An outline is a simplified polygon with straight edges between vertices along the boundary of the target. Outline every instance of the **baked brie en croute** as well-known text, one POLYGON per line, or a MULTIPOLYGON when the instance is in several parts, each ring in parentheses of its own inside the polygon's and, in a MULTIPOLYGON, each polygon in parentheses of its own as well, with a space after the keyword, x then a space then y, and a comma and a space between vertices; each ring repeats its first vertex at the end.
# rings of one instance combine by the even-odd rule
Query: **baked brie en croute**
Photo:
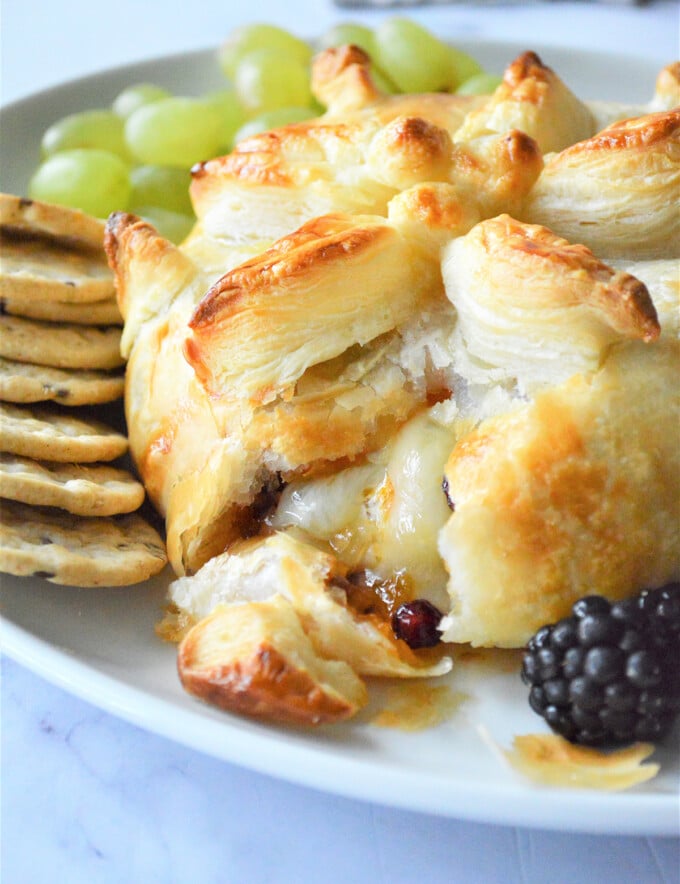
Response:
POLYGON ((152 500, 166 519, 168 552, 177 577, 168 591, 179 640, 179 676, 188 691, 226 709, 285 722, 316 724, 350 717, 366 703, 365 676, 411 678, 446 673, 452 665, 446 653, 416 651, 394 635, 390 619, 402 602, 426 599, 443 614, 438 630, 445 642, 519 648, 542 624, 566 615, 575 599, 595 591, 615 599, 680 578, 679 319, 677 212, 680 161, 672 66, 660 75, 654 107, 609 107, 608 129, 596 131, 605 107, 582 101, 531 52, 511 63, 495 95, 466 102, 451 96, 381 96, 370 79, 368 57, 355 47, 323 52, 314 63, 314 89, 329 111, 319 118, 246 140, 230 155, 197 166, 191 191, 199 222, 185 244, 175 248, 140 218, 118 213, 107 224, 106 247, 125 321, 123 348, 129 356, 126 401, 131 451, 152 500))

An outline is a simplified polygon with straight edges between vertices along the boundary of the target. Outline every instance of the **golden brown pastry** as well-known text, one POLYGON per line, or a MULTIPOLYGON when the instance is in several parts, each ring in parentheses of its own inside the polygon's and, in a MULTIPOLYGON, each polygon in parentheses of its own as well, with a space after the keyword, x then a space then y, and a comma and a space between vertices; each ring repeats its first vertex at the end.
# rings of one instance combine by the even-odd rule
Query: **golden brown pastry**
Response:
POLYGON ((623 257, 636 260, 677 257, 680 253, 680 213, 677 208, 680 195, 680 109, 651 114, 614 124, 587 140, 579 143, 547 159, 545 167, 527 200, 522 216, 527 221, 544 225, 573 242, 582 243, 605 258, 623 257))
POLYGON ((680 258, 645 261, 616 261, 615 265, 617 269, 624 271, 640 280, 646 287, 654 304, 658 317, 662 338, 680 338, 680 258))
MULTIPOLYGON (((191 194, 196 212, 207 234, 237 242, 278 239, 312 218, 329 212, 382 213, 396 190, 393 181, 382 181, 379 175, 384 165, 405 165, 417 158, 418 170, 409 172, 410 180, 427 181, 432 177, 441 178, 446 168, 450 135, 460 124, 467 109, 478 101, 449 95, 383 97, 376 94, 376 100, 368 103, 358 100, 359 108, 351 113, 334 114, 332 104, 325 116, 257 135, 240 142, 230 155, 210 160, 194 168, 191 194), (383 163, 377 146, 372 146, 376 136, 387 152, 383 163)), ((362 68, 361 78, 370 81, 370 75, 362 68)))
POLYGON ((660 334, 655 308, 643 283, 629 274, 617 272, 597 258, 584 246, 574 245, 541 226, 524 224, 504 215, 479 223, 465 236, 454 239, 443 251, 443 275, 446 292, 457 312, 455 367, 470 383, 517 383, 523 393, 534 386, 558 383, 576 373, 597 368, 610 345, 624 337, 652 341, 660 334))
POLYGON ((272 245, 272 241, 265 239, 257 239, 244 243, 236 243, 228 236, 220 237, 208 233, 200 222, 194 225, 193 229, 181 245, 181 250, 201 271, 204 276, 212 283, 224 275, 227 270, 240 264, 259 254, 272 245))
POLYGON ((680 579, 680 448, 677 443, 680 420, 680 349, 677 341, 650 345, 634 342, 617 346, 596 374, 579 374, 510 413, 486 421, 456 445, 446 466, 445 475, 454 511, 439 538, 439 548, 449 574, 450 612, 442 625, 444 640, 482 645, 521 646, 542 625, 566 616, 575 599, 595 592, 617 600, 646 588, 680 579))
POLYGON ((331 212, 374 213, 385 205, 394 192, 392 188, 373 180, 364 167, 365 145, 378 130, 380 125, 373 121, 365 125, 330 123, 322 126, 313 121, 289 126, 246 139, 228 156, 212 159, 194 168, 191 195, 195 210, 205 230, 212 236, 229 237, 238 244, 261 239, 272 241, 292 231, 313 217, 331 212))
POLYGON ((144 323, 168 309, 177 295, 198 277, 198 268, 179 249, 159 235, 151 225, 141 219, 123 212, 118 212, 111 216, 106 228, 105 245, 111 268, 115 274, 118 305, 125 322, 121 343, 121 353, 125 358, 129 357, 135 339, 144 323))
POLYGON ((649 108, 652 111, 657 111, 670 110, 680 105, 680 61, 676 61, 664 67, 660 72, 655 83, 655 93, 649 108))
POLYGON ((359 47, 354 45, 327 48, 313 59, 311 87, 314 97, 327 108, 327 113, 338 116, 376 104, 384 97, 371 76, 369 55, 359 47))
POLYGON ((368 57, 355 46, 327 50, 315 59, 314 86, 318 97, 329 106, 326 113, 318 119, 273 130, 240 142, 231 154, 199 164, 193 171, 191 197, 204 234, 235 243, 278 239, 314 217, 329 213, 386 214, 388 201, 399 192, 418 183, 445 181, 476 192, 481 185, 486 194, 494 196, 482 214, 511 211, 531 186, 541 167, 540 151, 532 138, 510 125, 491 137, 451 142, 467 111, 481 104, 486 99, 442 94, 382 96, 371 82, 368 57))
POLYGON ((151 495, 167 518, 169 556, 178 573, 194 570, 247 531, 260 496, 293 475, 325 472, 332 463, 346 463, 378 447, 429 397, 447 396, 450 359, 446 344, 453 322, 453 312, 442 292, 437 259, 423 253, 383 219, 329 217, 315 221, 280 242, 260 258, 233 270, 209 290, 204 276, 185 274, 188 263, 184 256, 131 216, 111 218, 106 240, 129 323, 145 315, 130 355, 126 401, 131 451, 151 495), (133 283, 137 260, 147 261, 160 252, 167 260, 156 262, 151 297, 133 283), (166 301, 154 298, 153 291, 165 292, 166 301), (269 340, 270 350, 262 349, 262 339, 269 340))
MULTIPOLYGON (((189 317, 209 283, 183 254, 135 216, 121 214, 112 216, 107 227, 106 246, 115 275, 118 295, 126 316, 125 339, 130 353, 126 378, 125 406, 131 454, 150 497, 165 516, 174 496, 179 501, 183 483, 199 471, 213 469, 217 459, 228 460, 229 450, 224 450, 207 395, 184 358, 182 349, 189 317)), ((216 471, 211 490, 220 496, 220 482, 231 473, 222 468, 216 471)), ((213 493, 200 495, 193 503, 198 506, 202 500, 216 505, 213 493)), ((174 568, 182 567, 175 551, 176 543, 169 544, 174 568)), ((244 472, 239 463, 238 474, 244 472)))
POLYGON ((291 603, 280 595, 267 601, 217 608, 190 631, 181 642, 178 654, 178 671, 183 685, 187 691, 212 704, 231 711, 291 724, 317 725, 342 720, 352 716, 367 702, 367 692, 364 684, 345 662, 323 659, 316 652, 291 603))
POLYGON ((481 218, 480 205, 476 195, 456 185, 442 182, 415 185, 402 192, 393 198, 388 205, 388 220, 403 233, 413 247, 418 249, 433 260, 438 260, 442 248, 450 241, 452 236, 466 234, 481 218))
POLYGON ((518 129, 535 139, 543 153, 561 150, 577 141, 590 137, 595 131, 595 123, 589 108, 575 96, 554 72, 533 52, 525 52, 509 65, 504 73, 503 80, 494 93, 481 107, 471 110, 455 134, 455 141, 469 141, 484 135, 504 133, 512 129, 518 129))
POLYGON ((281 238, 314 217, 334 213, 386 215, 388 202, 400 192, 418 183, 446 182, 459 186, 472 196, 479 191, 484 215, 516 210, 543 168, 540 152, 532 138, 516 130, 453 145, 448 131, 421 117, 401 115, 383 126, 372 119, 346 132, 335 123, 291 126, 243 141, 230 156, 214 159, 195 169, 191 195, 204 232, 240 245, 281 238))
POLYGON ((309 222, 267 252, 221 278, 202 299, 190 321, 190 333, 185 345, 185 355, 209 394, 229 399, 244 398, 263 404, 281 396, 296 383, 308 367, 335 358, 355 344, 364 345, 405 322, 436 287, 436 268, 422 259, 397 230, 380 219, 329 215, 309 222))
POLYGON ((452 151, 450 180, 417 184, 401 191, 387 205, 388 220, 403 233, 410 243, 426 253, 431 258, 438 260, 440 249, 453 238, 467 233, 478 221, 501 213, 518 214, 542 169, 543 161, 536 143, 522 132, 511 131, 501 136, 484 136, 464 145, 455 145, 452 151))

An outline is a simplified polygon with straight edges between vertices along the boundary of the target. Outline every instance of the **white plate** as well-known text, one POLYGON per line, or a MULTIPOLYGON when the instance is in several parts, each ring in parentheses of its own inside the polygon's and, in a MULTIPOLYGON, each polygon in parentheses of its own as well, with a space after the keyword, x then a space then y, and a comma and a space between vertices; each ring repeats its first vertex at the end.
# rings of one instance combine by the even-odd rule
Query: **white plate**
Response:
MULTIPOLYGON (((458 665, 448 681, 453 690, 465 692, 470 698, 441 726, 414 734, 367 725, 370 710, 356 722, 310 732, 271 727, 217 712, 182 693, 175 671, 174 648, 156 638, 153 627, 160 615, 168 574, 136 588, 84 590, 54 586, 39 580, 2 577, 3 646, 7 653, 44 677, 116 715, 206 753, 272 775, 331 792, 415 810, 480 821, 594 832, 666 835, 677 834, 680 767, 677 738, 653 757, 663 765, 659 777, 628 792, 614 793, 549 789, 531 785, 500 763, 479 736, 480 724, 500 743, 508 747, 514 734, 542 731, 540 720, 527 708, 526 691, 516 672, 517 655, 504 655, 506 666, 484 660, 458 665)), ((15 103, 1 112, 2 190, 22 194, 38 158, 40 134, 51 121, 75 110, 106 105, 127 84, 152 81, 189 95, 222 85, 211 51, 149 61, 72 82, 15 103)), ((645 102, 651 96, 656 73, 663 61, 537 47, 540 54, 581 97, 645 102)), ((485 65, 499 71, 525 47, 506 44, 469 45, 485 65)))

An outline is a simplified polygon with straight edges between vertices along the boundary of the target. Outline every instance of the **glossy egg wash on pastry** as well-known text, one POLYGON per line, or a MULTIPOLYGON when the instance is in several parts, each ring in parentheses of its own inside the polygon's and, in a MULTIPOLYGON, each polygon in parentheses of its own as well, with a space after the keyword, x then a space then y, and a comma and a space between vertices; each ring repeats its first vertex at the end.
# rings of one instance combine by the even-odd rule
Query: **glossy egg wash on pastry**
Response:
POLYGON ((366 52, 346 47, 325 50, 314 61, 312 90, 328 109, 322 116, 255 135, 194 168, 190 194, 198 221, 180 247, 135 215, 119 212, 108 219, 106 247, 125 321, 122 344, 128 362, 126 406, 131 451, 148 493, 166 521, 168 553, 177 577, 168 590, 173 614, 183 625, 178 657, 180 678, 188 691, 224 709, 288 723, 317 724, 351 718, 367 701, 366 676, 413 678, 448 673, 452 642, 482 647, 522 647, 540 626, 566 615, 577 598, 596 592, 615 600, 680 578, 679 315, 677 198, 680 186, 680 68, 671 65, 660 74, 654 99, 645 107, 583 102, 531 51, 512 61, 494 94, 469 98, 440 93, 387 96, 376 86, 366 52))

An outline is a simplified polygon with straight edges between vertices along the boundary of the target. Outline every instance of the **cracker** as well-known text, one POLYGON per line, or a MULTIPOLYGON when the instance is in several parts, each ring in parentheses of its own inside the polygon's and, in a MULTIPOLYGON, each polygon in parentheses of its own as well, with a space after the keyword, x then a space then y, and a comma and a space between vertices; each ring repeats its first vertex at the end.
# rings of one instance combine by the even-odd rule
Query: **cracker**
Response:
POLYGON ((116 299, 112 298, 87 303, 87 305, 55 301, 6 297, 0 304, 0 312, 27 318, 55 322, 63 322, 83 325, 106 326, 123 325, 123 320, 116 299))
POLYGON ((0 400, 18 403, 31 403, 49 401, 56 401, 63 405, 74 406, 99 404, 113 401, 122 397, 124 392, 125 378, 124 374, 92 370, 69 370, 9 360, 0 357, 0 400))
POLYGON ((167 562, 164 544, 156 530, 137 513, 103 518, 82 517, 47 508, 31 507, 19 503, 3 501, 2 506, 2 524, 0 528, 0 570, 19 576, 43 577, 53 583, 84 587, 129 585, 143 581, 160 571, 167 562))
POLYGON ((144 487, 126 470, 101 464, 91 465, 65 464, 36 461, 9 454, 0 454, 0 497, 32 505, 41 505, 63 509, 73 514, 88 516, 110 516, 136 511, 142 504, 145 496, 144 487))
POLYGON ((114 296, 113 278, 103 253, 69 248, 55 241, 23 235, 10 235, 3 229, 0 241, 0 297, 26 301, 33 298, 71 303, 82 303, 106 299, 114 296))
POLYGON ((77 209, 60 206, 9 194, 1 193, 0 198, 0 227, 57 239, 73 246, 84 247, 94 250, 103 248, 105 223, 77 209))
POLYGON ((19 406, 0 402, 0 451, 40 460, 77 463, 87 463, 112 460, 127 452, 128 442, 125 436, 98 420, 73 416, 53 406, 19 406))
POLYGON ((62 368, 91 369, 110 369, 119 367, 124 361, 120 353, 121 330, 117 327, 100 327, 83 325, 50 323, 13 316, 4 316, 0 321, 0 356, 13 360, 62 368))

